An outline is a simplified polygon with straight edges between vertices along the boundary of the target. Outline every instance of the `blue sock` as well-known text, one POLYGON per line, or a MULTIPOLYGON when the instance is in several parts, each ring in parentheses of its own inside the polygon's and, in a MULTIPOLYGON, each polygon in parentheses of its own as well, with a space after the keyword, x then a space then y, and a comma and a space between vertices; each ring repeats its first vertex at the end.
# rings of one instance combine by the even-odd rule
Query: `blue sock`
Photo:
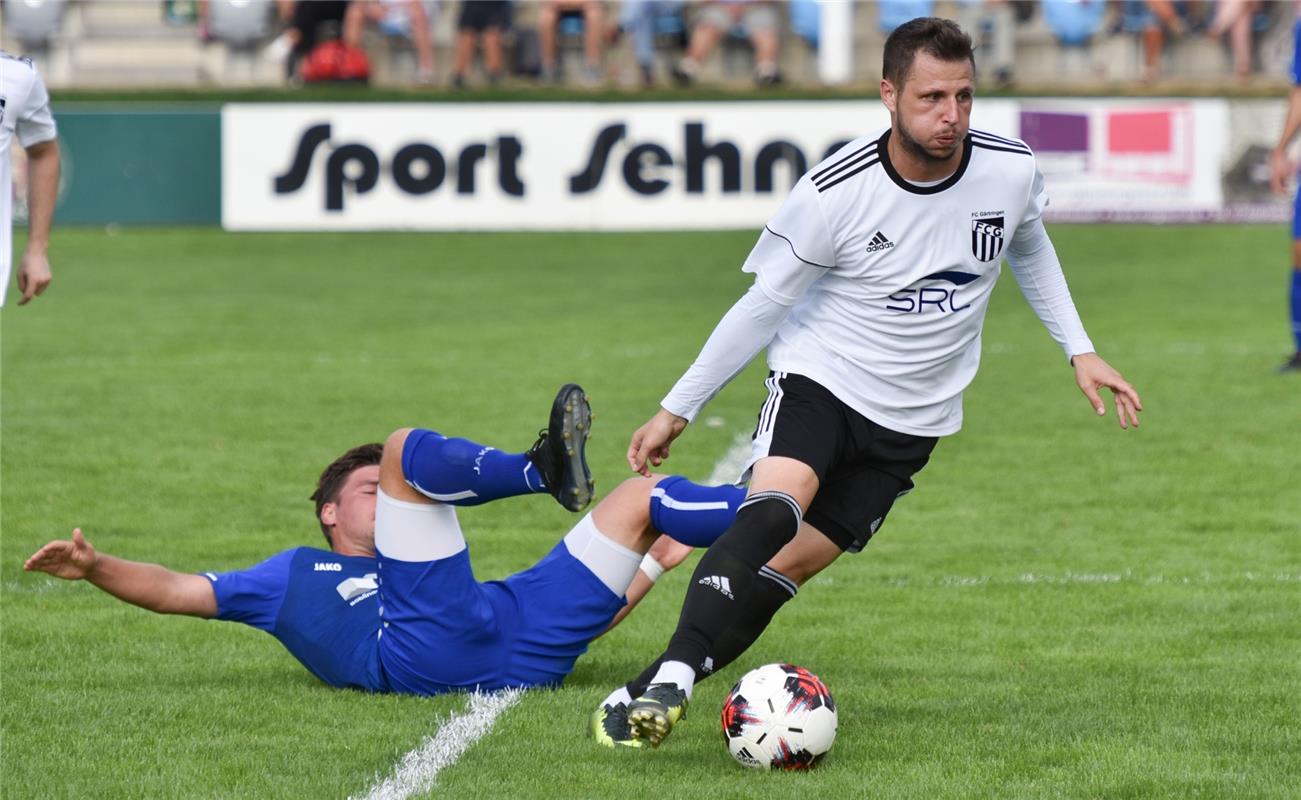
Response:
POLYGON ((682 543, 697 547, 708 547, 731 525, 746 494, 745 488, 731 485, 705 486, 693 483, 682 476, 671 476, 662 480, 653 488, 650 502, 652 527, 682 543))
POLYGON ((1301 353, 1301 269, 1293 268, 1292 273, 1290 304, 1292 330, 1296 345, 1296 351, 1301 353))
POLYGON ((416 490, 436 501, 459 506, 475 505, 501 498, 545 491, 541 476, 526 455, 507 453, 465 439, 449 438, 431 430, 415 429, 406 438, 402 456, 403 478, 416 490))

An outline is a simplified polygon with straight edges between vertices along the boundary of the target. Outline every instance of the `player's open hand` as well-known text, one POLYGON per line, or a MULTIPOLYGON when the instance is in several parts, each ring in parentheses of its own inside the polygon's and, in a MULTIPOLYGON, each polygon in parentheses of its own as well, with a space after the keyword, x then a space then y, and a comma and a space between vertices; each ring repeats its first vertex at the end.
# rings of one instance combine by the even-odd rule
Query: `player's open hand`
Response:
POLYGON ((52 280, 52 274, 47 255, 42 252, 36 252, 28 250, 22 258, 18 278, 18 287, 21 292, 21 297, 17 305, 24 305, 45 290, 52 280))
POLYGON ((1275 149, 1271 154, 1269 162, 1270 170, 1270 186, 1274 193, 1284 196, 1288 191, 1288 182, 1296 173, 1298 164, 1290 158, 1286 150, 1275 149))
POLYGON ((39 571, 67 580, 84 580, 94 567, 98 556, 79 528, 73 530, 72 541, 58 540, 48 543, 29 558, 24 565, 26 571, 39 571))
POLYGON ((661 408, 653 417, 633 434, 627 454, 628 462, 632 470, 648 477, 651 473, 651 466, 658 467, 669 455, 669 444, 678 437, 688 424, 686 419, 661 408))
POLYGON ((1106 406, 1099 393, 1100 388, 1109 388, 1113 393, 1118 421, 1122 429, 1139 426, 1138 412, 1142 411, 1142 404, 1138 394, 1130 384, 1113 368, 1094 353, 1075 355, 1072 360, 1075 368, 1077 384, 1100 417, 1106 414, 1106 406))

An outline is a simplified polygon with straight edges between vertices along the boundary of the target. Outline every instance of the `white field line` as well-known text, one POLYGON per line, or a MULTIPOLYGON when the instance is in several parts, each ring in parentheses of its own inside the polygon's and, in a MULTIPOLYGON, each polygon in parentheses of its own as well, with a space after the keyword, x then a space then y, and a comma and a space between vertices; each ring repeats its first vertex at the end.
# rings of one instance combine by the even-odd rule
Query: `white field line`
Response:
POLYGON ((470 695, 467 707, 462 713, 452 715, 439 729, 435 735, 425 737, 420 746, 406 754, 396 766, 391 776, 373 786, 364 796, 366 800, 403 800, 413 795, 428 792, 442 769, 455 763, 463 753, 479 739, 490 731, 499 715, 517 702, 523 693, 520 689, 510 689, 490 694, 475 693, 470 695))
POLYGON ((752 448, 750 434, 743 432, 737 434, 730 448, 716 463, 710 475, 705 482, 706 485, 730 484, 735 482, 750 456, 752 448))

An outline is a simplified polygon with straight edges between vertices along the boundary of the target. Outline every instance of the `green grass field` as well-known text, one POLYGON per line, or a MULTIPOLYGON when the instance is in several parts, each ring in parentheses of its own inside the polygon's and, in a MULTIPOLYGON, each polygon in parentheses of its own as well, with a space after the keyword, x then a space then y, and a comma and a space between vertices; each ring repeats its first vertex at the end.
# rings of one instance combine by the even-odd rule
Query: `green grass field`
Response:
MULTIPOLYGON (((965 431, 945 441, 871 546, 814 579, 742 660, 698 689, 689 721, 657 752, 598 751, 582 735, 595 703, 657 653, 672 629, 691 565, 668 576, 625 625, 594 644, 562 690, 529 692, 455 765, 441 772, 431 796, 495 798, 730 798, 1297 797, 1301 781, 1301 376, 1272 373, 1286 351, 1286 232, 1280 227, 1057 227, 1053 232, 1082 314, 1099 351, 1137 385, 1148 409, 1137 432, 1094 417, 1063 358, 1005 275, 988 317, 983 371, 967 394, 965 431), (723 748, 715 719, 728 687, 745 669, 780 659, 805 664, 825 678, 840 705, 840 736, 827 762, 810 774, 759 774, 737 768, 723 748)), ((55 241, 56 284, 34 305, 3 310, 0 706, 4 797, 328 798, 362 794, 467 701, 366 695, 321 686, 268 635, 238 625, 150 615, 85 586, 21 572, 26 555, 79 525, 101 551, 193 572, 242 568, 284 548, 320 542, 308 497, 321 466, 347 447, 416 423, 518 449, 530 445, 559 382, 581 381, 599 413, 590 456, 602 490, 621 480, 627 435, 644 420, 748 281, 737 269, 754 234, 482 235, 233 235, 214 230, 59 230, 55 241)), ((529 566, 566 530, 571 518, 545 498, 520 498, 461 513, 480 580, 529 566)), ((757 365, 721 394, 675 448, 669 467, 700 479, 753 419, 763 394, 757 365)))

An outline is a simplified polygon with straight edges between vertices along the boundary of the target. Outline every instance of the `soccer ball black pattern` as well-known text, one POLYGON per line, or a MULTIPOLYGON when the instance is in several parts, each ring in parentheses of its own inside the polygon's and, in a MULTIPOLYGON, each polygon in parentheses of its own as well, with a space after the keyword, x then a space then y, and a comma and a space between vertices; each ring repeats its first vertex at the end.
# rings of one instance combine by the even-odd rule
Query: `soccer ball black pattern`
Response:
POLYGON ((751 671, 742 677, 732 689, 723 707, 721 717, 722 732, 730 753, 743 766, 762 769, 775 768, 790 770, 806 769, 817 763, 831 747, 837 731, 837 715, 835 703, 825 684, 815 675, 804 668, 788 664, 769 664, 751 671))

